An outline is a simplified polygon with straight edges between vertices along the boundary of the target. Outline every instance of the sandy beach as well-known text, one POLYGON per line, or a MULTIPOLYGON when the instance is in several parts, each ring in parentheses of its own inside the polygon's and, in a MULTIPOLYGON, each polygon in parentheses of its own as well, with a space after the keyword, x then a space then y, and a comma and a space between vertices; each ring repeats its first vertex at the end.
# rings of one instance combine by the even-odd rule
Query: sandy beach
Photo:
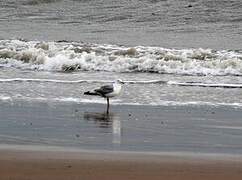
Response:
POLYGON ((86 180, 99 179, 103 180, 114 179, 118 180, 129 179, 135 179, 144 180, 148 179, 157 180, 159 179, 176 180, 204 179, 209 180, 225 180, 229 179, 238 180, 242 178, 242 157, 238 156, 209 155, 175 154, 149 154, 121 152, 93 152, 84 151, 80 152, 68 151, 56 151, 40 150, 42 151, 28 149, 24 150, 23 148, 19 150, 15 148, 8 147, 0 150, 0 174, 1 180, 36 180, 40 179, 53 180, 68 180, 66 179, 74 180, 79 179, 86 180))
POLYGON ((242 32, 242 0, 225 1, 199 0, 168 1, 162 0, 125 0, 98 0, 94 1, 80 0, 5 0, 0 2, 0 166, 0 180, 242 180, 242 174, 242 32), (110 95, 110 108, 107 114, 106 106, 108 94, 110 95), (121 79, 122 86, 113 83, 121 79), (87 95, 101 95, 101 97, 87 95))

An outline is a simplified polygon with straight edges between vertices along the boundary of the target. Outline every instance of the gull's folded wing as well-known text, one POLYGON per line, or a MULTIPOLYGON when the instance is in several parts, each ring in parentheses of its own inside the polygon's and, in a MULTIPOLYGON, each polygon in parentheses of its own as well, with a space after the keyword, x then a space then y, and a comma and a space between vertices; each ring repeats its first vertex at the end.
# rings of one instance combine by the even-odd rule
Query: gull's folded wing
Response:
POLYGON ((111 85, 106 85, 101 87, 98 89, 93 90, 97 93, 98 93, 103 96, 105 96, 105 95, 110 93, 113 92, 113 86, 111 85))

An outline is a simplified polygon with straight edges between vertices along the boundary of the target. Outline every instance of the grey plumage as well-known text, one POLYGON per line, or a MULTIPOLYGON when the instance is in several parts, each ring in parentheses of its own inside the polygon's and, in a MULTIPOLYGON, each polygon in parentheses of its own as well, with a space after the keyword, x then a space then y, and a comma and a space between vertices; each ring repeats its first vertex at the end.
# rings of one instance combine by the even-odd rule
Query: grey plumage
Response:
POLYGON ((98 93, 102 96, 105 97, 106 94, 113 92, 114 88, 113 89, 113 85, 104 85, 106 86, 102 86, 98 89, 95 89, 94 92, 98 93))
POLYGON ((106 94, 113 92, 114 88, 113 89, 113 85, 104 85, 106 86, 101 86, 100 88, 93 90, 93 92, 88 91, 83 93, 86 95, 98 95, 104 97, 106 97, 106 94))
POLYGON ((96 89, 92 90, 94 91, 90 91, 84 92, 84 95, 90 95, 99 96, 103 97, 107 99, 107 115, 109 112, 109 98, 110 98, 114 97, 120 94, 121 88, 121 84, 125 83, 124 82, 120 80, 117 80, 114 84, 110 85, 106 85, 102 86, 100 88, 96 89))

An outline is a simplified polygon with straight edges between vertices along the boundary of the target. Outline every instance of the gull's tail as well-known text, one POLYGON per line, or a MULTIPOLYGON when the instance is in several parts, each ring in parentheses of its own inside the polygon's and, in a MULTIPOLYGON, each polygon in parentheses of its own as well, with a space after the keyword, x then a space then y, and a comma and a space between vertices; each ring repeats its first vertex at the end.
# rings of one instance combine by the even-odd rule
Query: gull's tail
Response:
POLYGON ((99 93, 87 91, 88 92, 84 92, 84 95, 90 95, 99 96, 100 94, 99 93))

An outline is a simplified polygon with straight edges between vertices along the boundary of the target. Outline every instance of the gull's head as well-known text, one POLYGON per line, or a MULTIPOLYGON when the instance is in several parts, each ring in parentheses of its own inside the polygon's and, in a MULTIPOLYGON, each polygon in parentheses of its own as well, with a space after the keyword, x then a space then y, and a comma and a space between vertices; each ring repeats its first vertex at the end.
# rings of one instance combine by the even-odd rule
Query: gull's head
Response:
POLYGON ((120 80, 122 79, 118 79, 117 78, 116 83, 123 84, 124 84, 124 81, 120 80))

